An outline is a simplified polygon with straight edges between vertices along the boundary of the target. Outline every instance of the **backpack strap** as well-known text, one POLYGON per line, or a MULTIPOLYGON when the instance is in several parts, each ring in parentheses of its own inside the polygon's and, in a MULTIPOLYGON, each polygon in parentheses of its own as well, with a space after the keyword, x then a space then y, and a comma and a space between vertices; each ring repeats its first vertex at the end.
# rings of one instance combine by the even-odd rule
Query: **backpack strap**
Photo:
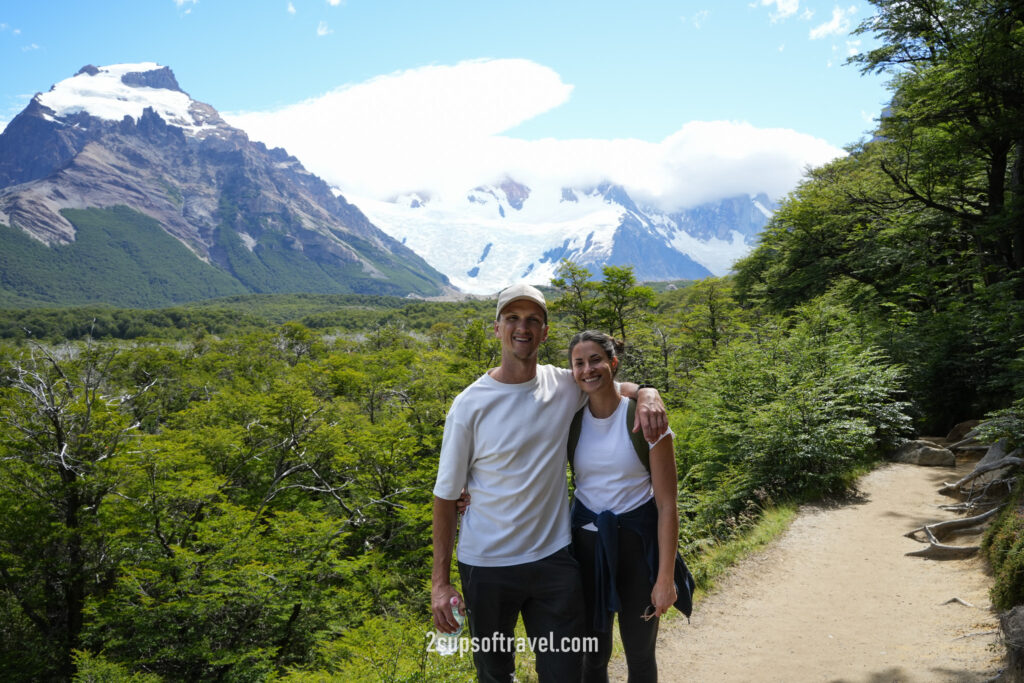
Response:
MULTIPOLYGON (((632 432, 632 427, 635 419, 636 405, 635 399, 629 399, 626 418, 626 429, 635 452, 640 461, 648 472, 650 472, 650 457, 649 452, 650 448, 644 437, 642 431, 632 432)), ((574 414, 570 425, 567 446, 567 453, 569 465, 573 468, 575 451, 580 435, 582 426, 583 412, 588 409, 586 405, 574 414)))
POLYGON ((580 410, 576 412, 571 421, 570 425, 567 449, 568 460, 570 467, 573 467, 575 451, 581 432, 583 413, 588 408, 585 404, 580 410))
POLYGON ((632 431, 635 418, 636 408, 636 399, 629 399, 626 421, 626 428, 635 451, 638 457, 646 469, 650 474, 650 447, 643 434, 642 430, 635 432, 632 431))

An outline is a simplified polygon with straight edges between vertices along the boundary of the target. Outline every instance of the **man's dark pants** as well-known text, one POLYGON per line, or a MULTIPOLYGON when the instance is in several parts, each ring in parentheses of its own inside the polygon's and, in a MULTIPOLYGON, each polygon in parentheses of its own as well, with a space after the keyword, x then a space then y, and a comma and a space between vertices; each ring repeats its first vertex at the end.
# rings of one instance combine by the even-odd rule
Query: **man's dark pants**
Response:
POLYGON ((513 632, 518 616, 521 612, 528 637, 548 639, 547 651, 536 651, 536 668, 540 683, 561 683, 579 680, 582 655, 580 639, 584 631, 584 605, 579 565, 566 548, 535 562, 503 567, 484 567, 459 564, 460 576, 469 617, 470 632, 479 648, 473 655, 479 681, 483 683, 507 683, 514 678, 516 645, 513 632), (563 638, 575 639, 575 651, 562 652, 563 638))

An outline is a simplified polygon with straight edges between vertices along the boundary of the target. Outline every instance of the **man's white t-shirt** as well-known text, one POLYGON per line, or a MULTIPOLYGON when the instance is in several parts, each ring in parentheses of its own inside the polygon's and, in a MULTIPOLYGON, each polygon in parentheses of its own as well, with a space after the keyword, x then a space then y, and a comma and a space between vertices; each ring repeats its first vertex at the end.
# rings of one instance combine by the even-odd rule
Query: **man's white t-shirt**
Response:
POLYGON ((461 563, 479 566, 506 566, 536 561, 550 555, 570 543, 566 445, 571 417, 585 402, 585 395, 579 390, 570 371, 549 365, 538 365, 536 377, 526 383, 504 384, 485 374, 459 394, 453 402, 446 419, 434 495, 445 500, 456 500, 465 486, 473 498, 461 522, 457 555, 461 563))

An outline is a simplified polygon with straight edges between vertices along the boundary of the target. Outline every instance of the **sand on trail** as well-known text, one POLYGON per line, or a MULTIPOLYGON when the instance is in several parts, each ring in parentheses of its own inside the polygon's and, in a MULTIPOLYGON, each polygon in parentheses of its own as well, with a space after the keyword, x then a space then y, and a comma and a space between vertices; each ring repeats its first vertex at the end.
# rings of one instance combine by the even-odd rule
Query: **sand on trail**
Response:
MULTIPOLYGON (((765 550, 741 562, 717 583, 719 587, 697 605, 690 624, 680 615, 662 622, 657 645, 660 681, 775 681, 912 682, 989 680, 1002 669, 1004 652, 998 636, 998 621, 988 595, 992 581, 981 559, 938 561, 904 555, 925 546, 903 534, 923 524, 957 517, 937 507, 955 501, 936 492, 943 482, 957 479, 973 467, 973 461, 954 470, 888 463, 860 479, 855 499, 835 507, 804 506, 788 530, 765 550), (973 606, 947 602, 956 597, 973 606)), ((625 661, 619 656, 613 661, 612 680, 625 680, 625 661)), ((977 535, 948 541, 970 545, 981 541, 977 535)))

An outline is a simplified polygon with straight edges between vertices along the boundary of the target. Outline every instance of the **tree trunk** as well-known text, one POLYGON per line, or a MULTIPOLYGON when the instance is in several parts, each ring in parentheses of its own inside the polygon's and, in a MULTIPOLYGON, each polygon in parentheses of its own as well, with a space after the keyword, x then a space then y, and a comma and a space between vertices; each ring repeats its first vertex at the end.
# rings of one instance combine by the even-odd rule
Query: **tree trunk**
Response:
POLYGON ((85 578, 84 557, 79 516, 81 505, 80 497, 75 489, 76 482, 71 482, 71 489, 66 498, 68 508, 65 517, 65 524, 69 534, 66 546, 68 561, 64 592, 64 630, 63 639, 65 644, 62 665, 63 673, 69 681, 75 672, 72 657, 73 651, 78 648, 83 619, 83 614, 85 595, 85 578))
MULTIPOLYGON (((1013 244, 1012 250, 1013 262, 1013 269, 1018 272, 1024 269, 1024 138, 1015 141, 1015 154, 1010 176, 1010 224, 1013 232, 1012 236, 1013 244)), ((1017 280, 1016 293, 1018 299, 1024 299, 1024 278, 1017 280)))

